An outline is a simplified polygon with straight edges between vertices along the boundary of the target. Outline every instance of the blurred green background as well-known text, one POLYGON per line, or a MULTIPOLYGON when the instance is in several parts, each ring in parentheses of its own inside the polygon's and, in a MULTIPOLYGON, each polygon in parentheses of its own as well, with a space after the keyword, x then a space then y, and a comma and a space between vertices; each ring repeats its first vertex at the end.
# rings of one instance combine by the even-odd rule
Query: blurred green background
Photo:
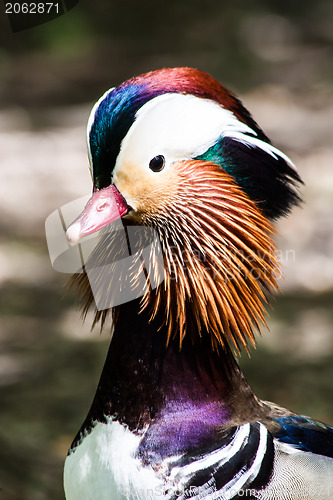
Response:
POLYGON ((85 128, 91 105, 107 89, 136 74, 166 66, 194 66, 207 71, 237 93, 276 145, 292 157, 306 183, 303 191, 304 205, 278 224, 278 240, 285 277, 269 318, 270 332, 263 337, 249 360, 244 354, 240 360, 247 377, 259 396, 333 425, 333 147, 333 4, 331 0, 281 2, 277 0, 219 1, 98 1, 80 0, 75 8, 60 18, 35 28, 13 34, 4 12, 0 14, 0 384, 0 498, 7 500, 59 500, 64 498, 62 490, 62 468, 67 449, 89 408, 107 351, 110 333, 90 332, 89 320, 82 326, 73 295, 64 293, 65 276, 55 272, 49 262, 44 232, 44 219, 60 206, 88 193, 91 189, 85 143, 85 128))

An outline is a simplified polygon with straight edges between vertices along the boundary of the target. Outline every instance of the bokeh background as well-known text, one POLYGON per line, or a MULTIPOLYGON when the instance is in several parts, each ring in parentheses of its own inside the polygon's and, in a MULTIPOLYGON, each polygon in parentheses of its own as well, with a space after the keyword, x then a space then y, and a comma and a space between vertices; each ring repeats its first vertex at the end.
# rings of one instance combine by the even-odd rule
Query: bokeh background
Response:
POLYGON ((194 66, 207 71, 237 93, 276 145, 292 157, 305 181, 303 192, 304 204, 288 218, 278 223, 278 243, 285 277, 269 318, 270 331, 260 341, 250 360, 244 354, 240 361, 250 382, 259 396, 333 425, 333 41, 333 4, 331 0, 264 0, 233 1, 197 0, 139 1, 81 0, 75 8, 60 18, 35 28, 13 34, 4 12, 0 13, 0 383, 0 498, 6 500, 60 500, 64 498, 62 490, 62 466, 67 449, 89 408, 107 351, 111 332, 90 331, 89 321, 82 325, 73 294, 65 294, 64 284, 67 277, 54 271, 49 262, 44 232, 44 219, 58 207, 90 192, 91 188, 86 154, 85 128, 91 105, 107 89, 136 74, 166 66, 194 66))

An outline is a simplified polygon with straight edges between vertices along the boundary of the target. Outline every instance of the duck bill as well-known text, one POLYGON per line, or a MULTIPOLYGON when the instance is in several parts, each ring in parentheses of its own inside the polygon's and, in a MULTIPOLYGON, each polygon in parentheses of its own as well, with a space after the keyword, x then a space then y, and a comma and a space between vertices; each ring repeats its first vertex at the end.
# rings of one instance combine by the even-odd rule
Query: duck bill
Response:
POLYGON ((114 221, 119 219, 128 212, 129 208, 124 198, 114 185, 110 185, 109 187, 94 191, 91 197, 87 203, 83 211, 68 228, 66 232, 66 236, 69 244, 73 245, 79 242, 81 238, 94 233, 105 227, 114 221))

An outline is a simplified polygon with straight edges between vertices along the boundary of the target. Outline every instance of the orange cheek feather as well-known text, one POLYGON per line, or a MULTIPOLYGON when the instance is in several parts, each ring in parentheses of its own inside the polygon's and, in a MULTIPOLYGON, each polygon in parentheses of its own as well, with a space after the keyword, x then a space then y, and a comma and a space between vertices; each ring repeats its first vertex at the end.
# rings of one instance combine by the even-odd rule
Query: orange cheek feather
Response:
MULTIPOLYGON (((238 186, 234 179, 215 163, 191 160, 172 164, 162 172, 142 175, 134 167, 116 173, 114 183, 130 205, 134 208, 127 216, 138 224, 155 228, 159 236, 164 256, 164 281, 155 291, 148 286, 141 300, 141 308, 150 311, 151 320, 157 317, 159 311, 164 311, 162 322, 167 328, 166 342, 178 337, 180 348, 185 335, 189 335, 194 343, 197 335, 210 335, 213 349, 219 349, 228 343, 237 351, 255 342, 255 331, 260 331, 261 323, 265 324, 265 313, 268 295, 278 288, 277 283, 279 269, 271 225, 258 208, 238 186)), ((73 283, 81 289, 85 312, 93 301, 87 277, 83 274, 75 277, 73 283)), ((100 254, 105 256, 113 244, 102 240, 94 258, 98 260, 100 254)), ((109 311, 96 311, 95 321, 104 321, 109 311)), ((150 265, 154 266, 156 261, 152 250, 150 265)))

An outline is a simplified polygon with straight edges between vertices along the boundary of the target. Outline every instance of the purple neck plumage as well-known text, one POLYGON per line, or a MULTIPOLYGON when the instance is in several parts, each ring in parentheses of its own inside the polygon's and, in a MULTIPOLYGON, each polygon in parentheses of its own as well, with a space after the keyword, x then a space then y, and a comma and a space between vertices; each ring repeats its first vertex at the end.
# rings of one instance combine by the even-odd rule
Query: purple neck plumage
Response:
POLYGON ((248 410, 257 406, 256 399, 244 379, 233 356, 228 349, 219 353, 212 351, 209 337, 203 336, 195 347, 189 341, 185 341, 180 352, 178 342, 171 342, 167 348, 165 331, 157 329, 158 320, 149 323, 145 313, 138 314, 140 301, 134 301, 119 307, 119 313, 112 341, 93 404, 82 428, 89 429, 92 421, 106 422, 106 417, 111 417, 126 425, 132 431, 139 434, 145 431, 145 436, 139 449, 143 459, 157 460, 164 456, 186 452, 198 446, 206 446, 215 441, 220 429, 230 427, 238 422, 238 403, 244 403, 248 410))

